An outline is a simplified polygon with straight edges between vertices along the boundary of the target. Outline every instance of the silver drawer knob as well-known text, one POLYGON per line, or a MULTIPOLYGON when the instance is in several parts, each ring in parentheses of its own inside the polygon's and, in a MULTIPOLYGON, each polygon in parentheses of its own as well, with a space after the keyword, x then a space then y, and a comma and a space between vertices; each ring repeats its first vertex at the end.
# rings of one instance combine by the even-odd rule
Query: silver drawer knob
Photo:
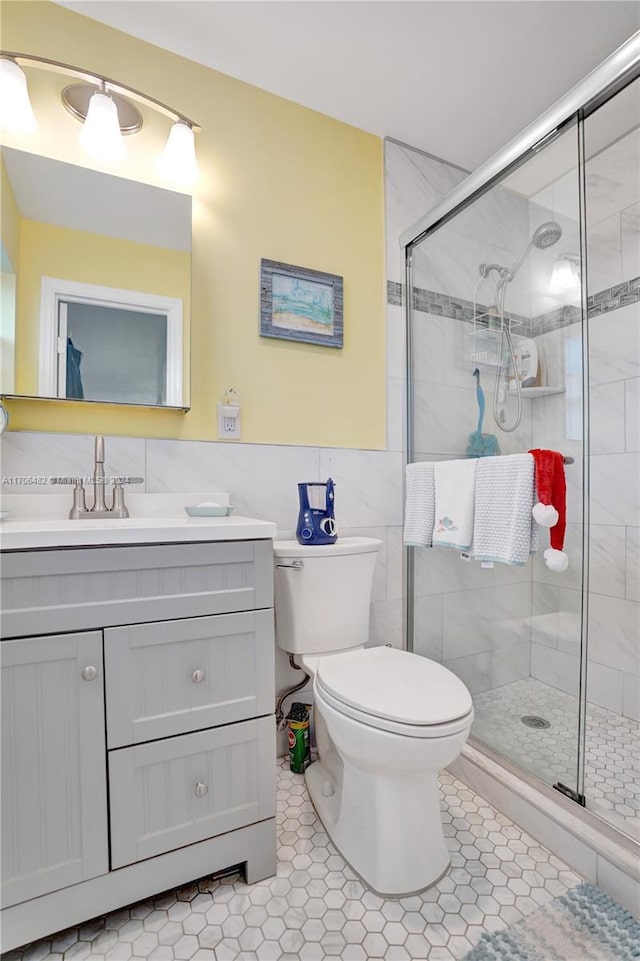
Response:
POLYGON ((208 791, 208 787, 205 783, 198 781, 195 786, 194 792, 197 797, 203 797, 207 795, 208 791))
POLYGON ((197 669, 192 673, 191 678, 193 683, 198 684, 204 681, 205 675, 204 671, 197 669))
POLYGON ((89 665, 82 669, 81 676, 86 681, 90 681, 94 680, 97 676, 97 671, 96 667, 89 665))

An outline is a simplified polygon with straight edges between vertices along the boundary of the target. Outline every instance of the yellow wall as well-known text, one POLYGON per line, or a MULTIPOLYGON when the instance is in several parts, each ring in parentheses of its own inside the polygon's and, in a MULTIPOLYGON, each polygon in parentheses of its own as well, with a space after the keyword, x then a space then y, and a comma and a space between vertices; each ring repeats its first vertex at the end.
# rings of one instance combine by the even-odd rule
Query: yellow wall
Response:
POLYGON ((16 273, 19 267, 19 242, 20 216, 3 158, 0 154, 0 237, 3 247, 3 270, 0 274, 0 391, 15 393, 15 341, 16 325, 15 318, 16 296, 16 273), (10 261, 11 271, 4 271, 9 266, 5 261, 5 256, 10 261))
POLYGON ((0 153, 0 238, 14 270, 16 273, 19 267, 19 242, 20 216, 3 157, 0 153))
MULTIPOLYGON (((194 194, 192 302, 192 410, 186 414, 34 401, 15 401, 10 404, 11 428, 207 439, 216 439, 215 406, 225 386, 235 386, 242 400, 242 441, 377 448, 384 446, 385 375, 383 227, 383 152, 379 138, 169 53, 49 3, 2 0, 2 46, 67 62, 117 79, 177 108, 203 126, 196 138, 201 176, 194 194), (259 265, 262 257, 343 275, 345 346, 338 350, 259 337, 259 265)), ((10 145, 76 163, 86 163, 77 146, 78 123, 64 111, 51 88, 53 81, 61 88, 66 79, 37 69, 27 72, 40 130, 33 140, 6 138, 10 145)), ((149 152, 159 148, 167 132, 167 121, 144 109, 145 129, 127 140, 128 159, 112 172, 159 184, 149 152)))
MULTIPOLYGON (((38 376, 38 352, 41 279, 46 276, 182 299, 184 316, 188 318, 190 306, 190 254, 23 219, 20 228, 20 270, 18 276, 18 293, 16 393, 29 394, 37 392, 38 376)), ((184 339, 188 346, 188 328, 184 339)))

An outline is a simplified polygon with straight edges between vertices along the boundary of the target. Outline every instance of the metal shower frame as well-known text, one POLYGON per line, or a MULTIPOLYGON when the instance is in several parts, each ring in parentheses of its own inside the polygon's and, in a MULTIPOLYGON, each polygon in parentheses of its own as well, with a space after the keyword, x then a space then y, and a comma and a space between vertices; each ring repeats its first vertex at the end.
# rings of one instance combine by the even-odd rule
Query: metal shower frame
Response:
MULTIPOLYGON (((411 369, 412 353, 411 333, 413 277, 412 250, 440 226, 451 220, 515 168, 542 149, 572 123, 576 123, 578 140, 577 163, 579 180, 580 260, 586 266, 585 154, 584 120, 626 86, 640 76, 640 31, 638 31, 530 125, 472 173, 412 226, 400 235, 400 245, 404 250, 405 264, 404 303, 406 342, 405 446, 404 466, 414 458, 411 369)), ((589 372, 588 368, 589 352, 587 316, 587 269, 581 270, 583 405, 583 486, 582 531, 581 652, 578 704, 578 752, 576 776, 577 791, 570 790, 567 795, 584 807, 584 766, 586 723, 586 689, 589 577, 589 372)), ((414 606, 414 548, 405 548, 405 609, 404 614, 408 649, 413 650, 414 606)), ((481 750, 486 746, 472 738, 475 746, 481 750)))

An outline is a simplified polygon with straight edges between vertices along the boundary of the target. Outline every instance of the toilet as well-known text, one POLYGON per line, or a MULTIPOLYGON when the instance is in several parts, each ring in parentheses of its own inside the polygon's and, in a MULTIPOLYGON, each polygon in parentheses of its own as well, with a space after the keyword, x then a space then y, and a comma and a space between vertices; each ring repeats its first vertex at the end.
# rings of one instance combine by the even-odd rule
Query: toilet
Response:
POLYGON ((369 632, 369 610, 374 570, 381 540, 349 536, 327 546, 300 545, 295 541, 274 542, 276 631, 277 643, 313 678, 318 759, 304 773, 310 796, 325 829, 340 853, 371 889, 384 896, 402 897, 425 889, 440 879, 450 864, 441 821, 437 772, 456 759, 469 735, 474 713, 469 691, 453 673, 435 661, 389 647, 365 648, 369 632))

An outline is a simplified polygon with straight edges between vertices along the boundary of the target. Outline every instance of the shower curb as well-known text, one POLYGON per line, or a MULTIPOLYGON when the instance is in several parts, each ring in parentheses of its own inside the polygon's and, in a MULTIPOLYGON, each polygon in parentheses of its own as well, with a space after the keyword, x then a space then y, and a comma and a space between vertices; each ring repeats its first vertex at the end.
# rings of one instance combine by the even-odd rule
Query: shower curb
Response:
POLYGON ((466 743, 462 753, 447 769, 464 782, 584 877, 602 888, 640 918, 640 843, 618 832, 589 811, 584 809, 498 756, 492 757, 486 749, 480 750, 472 743, 466 743))

